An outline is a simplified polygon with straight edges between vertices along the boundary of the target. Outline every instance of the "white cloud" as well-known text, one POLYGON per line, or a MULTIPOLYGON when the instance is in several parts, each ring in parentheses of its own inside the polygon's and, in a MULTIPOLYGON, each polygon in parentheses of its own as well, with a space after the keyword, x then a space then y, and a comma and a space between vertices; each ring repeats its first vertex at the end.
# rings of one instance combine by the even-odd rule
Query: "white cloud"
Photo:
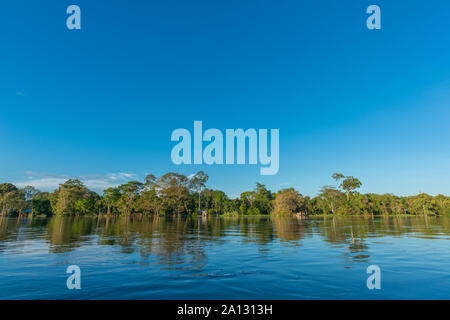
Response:
POLYGON ((109 181, 106 179, 92 179, 88 180, 83 180, 83 182, 87 188, 97 191, 102 191, 106 189, 111 187, 115 187, 119 185, 121 183, 113 183, 109 181))
POLYGON ((135 178, 136 176, 135 174, 129 173, 124 173, 122 172, 118 174, 123 177, 129 178, 132 179, 130 178, 135 178))
POLYGON ((68 179, 60 178, 37 178, 29 177, 29 179, 25 181, 15 182, 14 185, 18 186, 16 187, 22 188, 26 186, 32 186, 42 191, 52 191, 57 188, 58 188, 59 184, 63 183, 68 179))
POLYGON ((26 186, 32 186, 42 191, 52 191, 58 188, 60 184, 64 183, 67 180, 73 178, 77 178, 84 183, 86 187, 101 194, 106 189, 112 187, 116 187, 131 180, 138 180, 138 175, 131 173, 126 173, 122 172, 118 173, 112 173, 104 175, 100 174, 94 175, 89 175, 77 177, 72 177, 68 175, 63 175, 43 173, 33 172, 28 171, 24 173, 28 179, 20 181, 13 183, 18 187, 22 188, 26 186))

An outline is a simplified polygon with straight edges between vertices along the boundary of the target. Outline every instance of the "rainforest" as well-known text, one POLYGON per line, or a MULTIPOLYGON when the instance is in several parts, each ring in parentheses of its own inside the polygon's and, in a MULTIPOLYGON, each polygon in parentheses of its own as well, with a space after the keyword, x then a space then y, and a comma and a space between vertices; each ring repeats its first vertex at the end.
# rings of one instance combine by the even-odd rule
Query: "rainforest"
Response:
POLYGON ((78 179, 69 179, 52 192, 42 192, 31 186, 20 188, 10 183, 0 183, 0 215, 18 216, 23 215, 41 216, 62 215, 210 215, 232 216, 249 215, 255 216, 262 215, 295 216, 301 218, 320 215, 441 215, 450 213, 450 197, 440 194, 433 196, 425 193, 409 196, 399 196, 392 194, 359 193, 362 182, 357 178, 339 173, 332 174, 335 184, 322 187, 315 197, 305 196, 293 188, 286 188, 276 191, 268 190, 265 185, 257 183, 253 190, 242 192, 238 198, 230 198, 225 192, 207 188, 208 175, 202 171, 188 177, 178 173, 171 172, 158 177, 150 174, 145 177, 144 181, 130 181, 115 187, 106 188, 101 195, 89 189, 78 179))

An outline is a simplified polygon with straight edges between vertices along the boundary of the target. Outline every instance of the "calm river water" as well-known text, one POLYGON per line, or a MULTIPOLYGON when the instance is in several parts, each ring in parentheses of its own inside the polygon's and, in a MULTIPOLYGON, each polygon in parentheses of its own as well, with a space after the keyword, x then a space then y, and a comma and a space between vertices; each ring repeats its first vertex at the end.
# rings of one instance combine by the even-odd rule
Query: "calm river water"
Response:
POLYGON ((137 217, 133 218, 55 217, 49 219, 13 218, 0 217, 0 299, 450 299, 450 217, 382 217, 373 219, 361 217, 335 218, 311 218, 304 220, 293 218, 189 218, 137 217), (66 268, 71 265, 78 265, 81 270, 81 290, 68 290, 66 268), (366 283, 369 275, 366 270, 372 264, 381 268, 381 290, 368 290, 366 283))

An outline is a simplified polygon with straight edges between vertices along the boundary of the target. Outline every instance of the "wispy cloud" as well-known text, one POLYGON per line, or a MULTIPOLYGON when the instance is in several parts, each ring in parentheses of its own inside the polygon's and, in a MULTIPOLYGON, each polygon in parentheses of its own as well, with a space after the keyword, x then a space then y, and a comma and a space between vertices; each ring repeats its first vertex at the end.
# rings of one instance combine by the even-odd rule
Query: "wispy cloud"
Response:
POLYGON ((42 191, 51 191, 57 188, 59 184, 63 183, 68 179, 60 178, 34 178, 30 177, 28 180, 16 182, 14 183, 17 187, 22 188, 26 186, 32 186, 42 191))
POLYGON ((137 174, 120 172, 121 173, 113 173, 105 175, 93 175, 80 177, 80 180, 84 182, 85 185, 90 189, 98 191, 102 191, 106 189, 111 187, 115 187, 123 183, 127 182, 131 180, 137 180, 138 178, 137 174))
POLYGON ((16 96, 24 96, 24 92, 18 91, 17 93, 16 91, 16 96))
POLYGON ((76 177, 67 175, 34 172, 28 171, 29 172, 24 172, 25 178, 20 181, 13 183, 17 186, 22 188, 26 186, 32 186, 42 191, 52 191, 58 188, 59 185, 72 178, 73 179, 77 178, 81 181, 90 189, 100 193, 104 190, 110 187, 114 187, 132 180, 138 180, 138 174, 124 172, 105 174, 99 174, 80 176, 76 177))
POLYGON ((283 183, 279 183, 279 187, 281 188, 285 188, 290 186, 291 184, 288 182, 281 182, 283 183))
POLYGON ((54 178, 69 179, 70 177, 69 175, 61 174, 46 173, 30 171, 27 171, 23 173, 28 179, 41 178, 54 178))

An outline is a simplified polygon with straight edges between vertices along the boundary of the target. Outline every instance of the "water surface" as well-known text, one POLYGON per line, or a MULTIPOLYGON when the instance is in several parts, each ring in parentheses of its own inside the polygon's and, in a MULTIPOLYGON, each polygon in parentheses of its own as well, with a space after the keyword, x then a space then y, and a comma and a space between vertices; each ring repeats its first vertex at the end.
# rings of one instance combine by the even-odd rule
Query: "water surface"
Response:
POLYGON ((450 217, 383 217, 311 218, 307 219, 258 217, 251 218, 121 217, 117 218, 95 217, 53 217, 48 219, 0 217, 0 299, 450 299, 450 217), (81 290, 68 290, 66 268, 70 265, 78 265, 82 271, 81 290), (381 290, 369 290, 366 285, 367 275, 366 270, 369 265, 378 265, 381 269, 381 290))

